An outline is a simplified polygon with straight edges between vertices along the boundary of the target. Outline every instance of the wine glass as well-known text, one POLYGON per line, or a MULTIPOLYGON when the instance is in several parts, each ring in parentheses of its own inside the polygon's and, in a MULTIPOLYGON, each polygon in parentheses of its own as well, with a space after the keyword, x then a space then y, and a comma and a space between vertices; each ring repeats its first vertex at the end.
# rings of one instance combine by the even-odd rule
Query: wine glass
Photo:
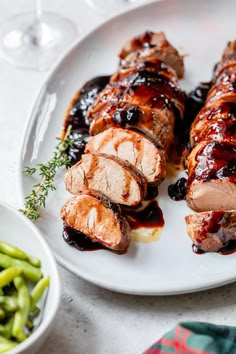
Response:
POLYGON ((0 24, 0 54, 11 63, 18 67, 40 71, 49 69, 58 57, 78 35, 78 31, 75 25, 67 19, 51 12, 42 11, 41 0, 36 0, 35 12, 24 13, 11 17, 4 22, 0 24))

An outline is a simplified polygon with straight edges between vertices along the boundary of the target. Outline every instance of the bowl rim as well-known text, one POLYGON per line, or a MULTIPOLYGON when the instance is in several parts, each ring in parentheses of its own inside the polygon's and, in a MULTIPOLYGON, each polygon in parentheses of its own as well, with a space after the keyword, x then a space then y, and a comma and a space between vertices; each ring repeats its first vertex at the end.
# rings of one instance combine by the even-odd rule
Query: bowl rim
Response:
POLYGON ((25 350, 30 348, 41 337, 44 332, 46 333, 51 324, 55 318, 59 307, 61 295, 61 286, 58 268, 55 258, 49 246, 43 237, 41 233, 34 223, 30 220, 14 207, 4 202, 0 201, 0 207, 4 208, 9 212, 13 214, 20 220, 28 226, 29 230, 31 230, 35 237, 42 246, 44 252, 49 264, 50 264, 51 272, 53 275, 53 301, 48 313, 36 329, 26 340, 19 344, 8 352, 10 354, 16 354, 23 353, 25 350))

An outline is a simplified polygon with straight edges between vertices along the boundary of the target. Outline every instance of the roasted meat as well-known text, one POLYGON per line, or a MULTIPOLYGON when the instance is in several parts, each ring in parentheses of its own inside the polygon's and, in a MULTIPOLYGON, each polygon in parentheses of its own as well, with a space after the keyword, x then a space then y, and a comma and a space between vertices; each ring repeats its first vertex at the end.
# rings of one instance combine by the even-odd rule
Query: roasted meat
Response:
POLYGON ((130 103, 120 102, 114 103, 110 101, 108 96, 106 102, 93 108, 93 114, 94 118, 90 126, 90 134, 95 135, 104 131, 112 127, 115 128, 121 127, 128 128, 132 128, 138 130, 154 141, 157 145, 161 146, 164 150, 168 150, 169 147, 174 135, 173 129, 174 123, 174 113, 168 106, 163 97, 162 96, 157 104, 162 107, 154 109, 144 106, 138 105, 135 101, 135 95, 138 102, 140 97, 147 101, 148 97, 143 92, 136 90, 136 95, 133 94, 130 101, 135 103, 134 104, 130 103))
MULTIPOLYGON (((235 140, 236 134, 236 105, 235 101, 236 89, 236 66, 232 65, 220 70, 217 75, 215 70, 214 82, 213 86, 208 93, 204 108, 200 111, 192 125, 190 134, 190 138, 193 149, 187 160, 188 176, 188 183, 186 200, 191 208, 197 211, 222 210, 231 210, 236 209, 236 144, 235 140)), ((227 47, 222 57, 221 63, 227 61, 228 56, 232 57, 236 48, 235 42, 231 42, 227 47)), ((220 64, 217 66, 223 68, 220 64)))
POLYGON ((190 142, 192 147, 204 140, 227 141, 236 142, 236 103, 226 102, 217 102, 212 106, 207 106, 202 109, 197 116, 194 121, 191 128, 190 135, 190 142))
POLYGON ((187 233, 195 245, 203 251, 208 252, 216 252, 222 249, 228 242, 232 240, 236 240, 236 210, 219 210, 217 211, 210 211, 193 214, 186 216, 187 233))
MULTIPOLYGON (((112 202, 131 207, 139 205, 142 200, 149 198, 152 193, 152 199, 157 194, 157 185, 165 178, 166 158, 174 137, 175 118, 183 118, 186 98, 185 95, 178 84, 178 78, 183 76, 183 57, 171 46, 162 32, 159 33, 147 32, 127 43, 122 50, 120 55, 121 61, 117 71, 111 76, 109 83, 100 91, 100 80, 98 88, 94 88, 94 94, 91 97, 86 93, 86 122, 89 126, 89 132, 91 135, 80 161, 73 166, 65 174, 65 187, 71 194, 81 195, 86 191, 88 195, 90 190, 101 193, 112 202), (89 102, 89 109, 87 104, 89 102)), ((76 215, 76 223, 80 226, 74 227, 87 235, 88 233, 81 229, 81 224, 86 221, 86 213, 88 213, 88 208, 85 206, 85 215, 80 212, 80 205, 76 197, 67 203, 70 209, 71 203, 73 204, 72 220, 74 220, 76 215), (80 221, 80 216, 85 218, 85 221, 80 221)), ((108 243, 108 233, 99 237, 102 240, 106 238, 106 244, 108 243)), ((104 209, 103 201, 97 199, 97 208, 99 208, 99 202, 104 209)), ((81 203, 81 211, 88 198, 81 203)), ((114 240, 111 234, 111 242, 114 240)), ((96 236, 96 242, 100 239, 96 236)), ((78 100, 78 94, 75 99, 78 100)), ((91 237, 91 231, 88 236, 91 237)))
MULTIPOLYGON (((61 217, 65 223, 74 229, 81 232, 92 239, 95 242, 101 243, 102 245, 120 253, 126 252, 130 242, 130 228, 128 223, 125 218, 121 215, 121 211, 119 206, 110 202, 106 197, 99 193, 90 191, 79 194, 66 201, 61 210, 61 217)), ((77 237, 80 237, 79 232, 77 237)))
POLYGON ((147 191, 147 183, 143 174, 137 170, 128 162, 120 159, 114 156, 103 154, 84 154, 79 162, 73 166, 66 172, 64 180, 65 180, 66 189, 73 194, 77 194, 85 190, 89 189, 101 192, 103 194, 111 200, 112 202, 125 205, 134 206, 138 204, 145 198, 147 191))
POLYGON ((110 82, 106 87, 99 95, 88 111, 88 116, 90 123, 90 134, 95 135, 111 127, 115 128, 119 126, 139 130, 167 150, 173 138, 174 123, 176 115, 183 117, 185 101, 185 95, 179 86, 176 73, 176 67, 168 65, 172 56, 183 66, 183 59, 179 54, 169 43, 166 39, 163 33, 156 33, 148 32, 130 41, 123 49, 121 53, 122 62, 116 73, 111 78, 110 82), (130 55, 134 55, 132 61, 126 60, 130 55))
POLYGON ((123 160, 126 160, 143 173, 146 178, 148 183, 159 183, 165 178, 165 166, 166 164, 164 151, 162 149, 158 148, 148 139, 143 135, 137 132, 131 130, 119 128, 114 129, 110 128, 99 134, 92 137, 86 146, 85 153, 100 153, 113 155, 123 160))
POLYGON ((184 74, 184 69, 183 58, 171 44, 167 40, 163 32, 156 33, 149 31, 145 32, 145 33, 133 38, 126 43, 122 49, 120 53, 121 63, 122 66, 130 66, 130 63, 138 61, 144 61, 150 58, 157 58, 164 62, 175 70, 179 78, 182 78, 184 74))
POLYGON ((236 238, 236 121, 236 41, 229 43, 223 54, 220 62, 215 66, 212 87, 208 93, 204 107, 198 114, 191 127, 190 136, 190 142, 193 149, 187 159, 188 177, 188 182, 186 199, 189 206, 194 210, 201 213, 186 216, 187 231, 194 243, 202 250, 207 252, 211 251, 214 252, 218 251, 228 242, 236 238))

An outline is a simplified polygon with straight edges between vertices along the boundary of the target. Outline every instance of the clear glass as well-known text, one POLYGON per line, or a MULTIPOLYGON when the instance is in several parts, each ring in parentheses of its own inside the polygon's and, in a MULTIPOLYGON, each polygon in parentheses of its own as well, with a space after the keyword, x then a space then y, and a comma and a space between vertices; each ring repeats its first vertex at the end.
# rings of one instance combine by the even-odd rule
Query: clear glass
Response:
POLYGON ((18 67, 40 71, 46 70, 52 67, 56 60, 64 51, 78 36, 78 31, 75 25, 69 20, 54 13, 42 11, 41 0, 36 0, 35 5, 35 12, 23 13, 10 18, 0 24, 0 54, 7 60, 14 65, 18 67))

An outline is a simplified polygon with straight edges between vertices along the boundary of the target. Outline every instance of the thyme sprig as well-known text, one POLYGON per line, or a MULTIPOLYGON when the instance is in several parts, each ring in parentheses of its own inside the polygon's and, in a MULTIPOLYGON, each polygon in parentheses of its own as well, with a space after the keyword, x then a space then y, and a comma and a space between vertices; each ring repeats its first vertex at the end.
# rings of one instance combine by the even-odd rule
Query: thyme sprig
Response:
POLYGON ((39 163, 34 167, 24 167, 24 173, 29 176, 34 175, 37 171, 41 179, 41 180, 33 186, 31 193, 25 197, 24 209, 20 209, 21 212, 34 222, 40 217, 40 208, 45 207, 46 203, 46 199, 50 191, 56 190, 54 182, 55 177, 58 170, 63 167, 68 167, 70 163, 68 156, 66 152, 71 145, 72 147, 73 141, 70 137, 71 128, 69 125, 64 139, 59 141, 57 145, 53 154, 52 158, 45 163, 39 163))

